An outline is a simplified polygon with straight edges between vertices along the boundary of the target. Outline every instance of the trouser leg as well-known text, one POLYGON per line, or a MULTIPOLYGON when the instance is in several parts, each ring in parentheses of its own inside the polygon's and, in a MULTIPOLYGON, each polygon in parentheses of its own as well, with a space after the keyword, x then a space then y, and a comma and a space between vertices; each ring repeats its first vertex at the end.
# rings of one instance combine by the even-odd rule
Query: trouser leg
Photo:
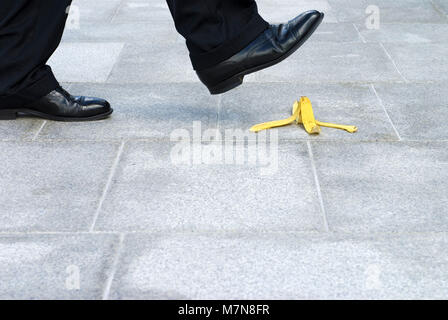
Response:
POLYGON ((0 108, 11 108, 20 106, 33 101, 47 94, 58 86, 50 67, 45 64, 59 45, 63 32, 68 10, 71 0, 0 0, 0 108))
POLYGON ((230 57, 241 50, 246 46, 268 27, 268 23, 262 19, 258 12, 257 5, 254 0, 167 0, 167 2, 179 33, 185 37, 194 69, 199 70, 213 66, 230 57))

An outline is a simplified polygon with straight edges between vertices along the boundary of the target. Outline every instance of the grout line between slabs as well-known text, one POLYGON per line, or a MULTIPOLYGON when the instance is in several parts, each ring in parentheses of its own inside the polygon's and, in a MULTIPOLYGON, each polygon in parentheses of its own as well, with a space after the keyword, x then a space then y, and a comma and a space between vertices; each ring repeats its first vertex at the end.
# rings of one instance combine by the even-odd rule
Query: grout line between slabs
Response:
MULTIPOLYGON (((393 143, 398 141, 395 139, 376 139, 378 138, 355 139, 347 138, 333 139, 291 138, 283 138, 279 139, 279 143, 288 143, 305 142, 309 141, 315 143, 324 143, 328 142, 339 143, 393 143)), ((44 143, 116 143, 124 140, 120 136, 115 139, 77 139, 73 138, 71 139, 59 139, 57 138, 53 139, 49 138, 41 139, 37 141, 44 143)), ((167 143, 172 142, 169 137, 163 138, 138 137, 134 138, 127 138, 128 142, 158 143, 167 143)), ((407 138, 399 140, 404 142, 427 143, 444 143, 448 142, 448 139, 411 139, 407 138)), ((8 143, 33 142, 28 139, 0 139, 0 143, 8 143)), ((221 142, 232 141, 243 142, 248 140, 246 139, 228 139, 230 140, 223 139, 219 140, 202 140, 202 142, 221 142)), ((234 129, 236 128, 230 127, 226 129, 234 129)))
POLYGON ((32 141, 36 141, 36 140, 40 134, 47 123, 47 120, 44 120, 40 127, 35 134, 32 139, 32 141))
MULTIPOLYGON (((42 131, 47 124, 48 122, 48 120, 44 120, 43 122, 31 140, 32 141, 36 141, 42 131)), ((69 92, 71 89, 72 85, 73 84, 69 83, 67 85, 66 83, 66 88, 69 92)))
POLYGON ((326 212, 323 200, 320 184, 315 163, 314 156, 312 149, 312 147, 310 141, 307 141, 307 144, 308 152, 311 163, 313 173, 316 187, 321 211, 323 221, 324 229, 327 233, 330 231, 326 212))
POLYGON ((434 3, 434 1, 432 0, 430 0, 430 2, 432 6, 435 10, 436 11, 443 17, 447 20, 448 20, 448 12, 446 12, 441 8, 440 8, 438 4, 434 3))
POLYGON ((113 164, 106 184, 101 197, 96 211, 93 220, 92 224, 89 230, 90 232, 94 231, 95 225, 99 215, 102 209, 103 204, 110 188, 112 183, 112 181, 118 166, 120 160, 124 149, 125 141, 122 141, 116 156, 113 164))
POLYGON ((121 233, 119 237, 119 241, 116 252, 114 256, 111 268, 110 273, 106 281, 104 289, 102 296, 102 300, 108 300, 113 281, 114 278, 118 267, 119 260, 123 246, 124 242, 125 234, 121 233))
POLYGON ((370 87, 384 111, 392 127, 400 142, 402 139, 390 116, 386 109, 384 104, 382 100, 376 90, 373 84, 371 84, 370 87))
POLYGON ((32 236, 35 235, 103 235, 114 234, 116 235, 122 233, 121 231, 72 231, 66 230, 68 231, 0 231, 0 236, 17 235, 28 235, 32 236))
POLYGON ((383 50, 394 66, 396 70, 399 74, 405 83, 409 83, 409 82, 404 76, 398 68, 394 60, 387 50, 383 44, 384 43, 379 42, 379 43, 383 50))
POLYGON ((114 21, 116 17, 118 14, 118 13, 124 4, 124 0, 120 0, 112 15, 111 16, 110 20, 109 18, 109 23, 114 23, 114 21))
MULTIPOLYGON (((260 81, 256 80, 246 81, 245 84, 268 84, 273 85, 280 84, 284 85, 287 84, 291 85, 304 84, 318 84, 323 85, 327 84, 332 85, 364 85, 374 83, 397 84, 403 83, 403 80, 388 79, 384 80, 379 79, 365 80, 357 80, 353 81, 345 80, 319 80, 309 81, 306 79, 303 81, 292 79, 286 80, 276 80, 260 81)), ((183 80, 181 81, 158 81, 144 82, 140 81, 124 82, 79 82, 71 82, 72 85, 101 85, 115 87, 127 86, 144 85, 148 86, 159 85, 171 86, 176 85, 193 85, 198 86, 201 84, 197 81, 189 81, 183 80)), ((446 83, 448 80, 444 79, 425 80, 411 79, 408 83, 421 84, 446 83)), ((257 73, 252 74, 256 75, 257 73)))
POLYGON ((352 23, 353 26, 357 32, 360 39, 361 39, 362 43, 367 43, 367 42, 360 32, 358 28, 355 24, 356 23, 352 23))
POLYGON ((106 77, 105 78, 104 82, 100 83, 103 84, 108 84, 110 79, 112 76, 114 71, 121 60, 121 59, 123 56, 128 43, 124 42, 120 42, 121 45, 122 43, 122 46, 118 55, 115 60, 106 77))
MULTIPOLYGON (((103 83, 108 83, 108 81, 111 77, 116 66, 120 60, 126 47, 127 43, 128 42, 125 42, 121 41, 122 47, 115 61, 115 62, 110 69, 108 74, 103 83)), ((124 0, 121 0, 117 6, 114 13, 113 14, 110 19, 109 23, 114 23, 114 21, 116 17, 122 6, 124 6, 124 0)))
MULTIPOLYGON (((21 232, 0 232, 0 238, 3 238, 11 236, 45 236, 49 235, 60 236, 87 235, 113 235, 118 236, 122 235, 125 237, 129 235, 148 235, 165 236, 169 237, 177 235, 216 235, 220 236, 233 235, 238 235, 245 236, 250 235, 254 236, 271 235, 283 234, 298 235, 320 235, 330 233, 334 235, 355 236, 361 236, 365 235, 365 231, 331 230, 328 232, 311 229, 306 230, 290 230, 286 229, 272 230, 265 230, 265 229, 253 231, 241 230, 223 230, 213 229, 195 230, 191 229, 183 230, 152 230, 137 230, 115 231, 74 232, 70 231, 65 232, 63 231, 21 232)), ((389 231, 370 231, 369 236, 375 235, 378 236, 424 235, 437 234, 447 235, 448 230, 433 230, 411 231, 407 230, 389 231)))

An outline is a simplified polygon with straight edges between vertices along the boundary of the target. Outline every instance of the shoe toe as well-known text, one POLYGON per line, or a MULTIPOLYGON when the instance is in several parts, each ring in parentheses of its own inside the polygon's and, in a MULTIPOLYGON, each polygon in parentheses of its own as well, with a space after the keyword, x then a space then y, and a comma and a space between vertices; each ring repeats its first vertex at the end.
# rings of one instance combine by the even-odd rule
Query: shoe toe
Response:
POLYGON ((297 23, 305 21, 310 19, 314 20, 315 19, 320 18, 321 14, 323 16, 324 14, 316 10, 309 10, 302 13, 290 21, 289 23, 297 24, 297 23))
POLYGON ((100 100, 102 101, 97 101, 96 106, 98 113, 107 113, 111 111, 111 106, 109 102, 105 100, 100 100))
POLYGON ((93 97, 79 97, 80 100, 78 100, 81 105, 82 105, 84 110, 88 111, 89 115, 96 115, 109 113, 112 111, 110 103, 106 100, 104 99, 93 97))
POLYGON ((324 17, 324 13, 322 13, 316 10, 311 10, 303 13, 298 16, 292 20, 288 24, 290 29, 295 35, 297 39, 301 38, 306 34, 307 34, 309 30, 315 27, 316 23, 320 23, 324 17))

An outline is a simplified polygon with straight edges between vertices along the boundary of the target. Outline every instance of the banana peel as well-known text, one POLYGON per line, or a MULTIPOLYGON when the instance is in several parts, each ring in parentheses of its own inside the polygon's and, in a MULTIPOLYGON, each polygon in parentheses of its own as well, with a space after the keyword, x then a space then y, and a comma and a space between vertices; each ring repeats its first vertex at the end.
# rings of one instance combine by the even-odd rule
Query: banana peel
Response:
POLYGON ((250 128, 250 132, 257 132, 268 129, 278 127, 285 126, 296 122, 297 125, 302 124, 307 132, 310 134, 318 134, 322 131, 320 127, 326 127, 344 130, 350 133, 355 133, 358 129, 356 126, 346 125, 342 125, 330 123, 322 122, 315 119, 310 99, 304 96, 299 99, 299 101, 295 101, 292 110, 292 116, 286 119, 269 122, 258 124, 250 128))

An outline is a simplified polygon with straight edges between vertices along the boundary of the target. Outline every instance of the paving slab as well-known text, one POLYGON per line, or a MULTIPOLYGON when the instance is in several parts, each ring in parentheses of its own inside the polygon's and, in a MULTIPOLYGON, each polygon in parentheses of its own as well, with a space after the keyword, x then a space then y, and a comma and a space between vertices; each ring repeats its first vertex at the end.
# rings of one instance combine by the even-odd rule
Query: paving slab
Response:
MULTIPOLYGON (((253 125, 264 122, 288 118, 291 114, 293 102, 301 96, 308 96, 313 104, 313 108, 316 119, 321 121, 352 125, 356 125, 359 129, 357 133, 351 134, 345 131, 322 127, 321 135, 308 135, 302 125, 299 126, 295 124, 279 128, 278 132, 280 139, 297 140, 395 140, 399 139, 374 93, 366 84, 362 86, 347 84, 311 84, 277 83, 247 83, 242 87, 224 95, 221 106, 219 121, 221 131, 232 128, 241 128, 247 131, 253 125)), ((256 134, 250 134, 250 138, 256 139, 256 134)))
POLYGON ((107 279, 110 274, 113 258, 117 250, 118 236, 112 235, 95 235, 84 234, 80 235, 0 235, 0 299, 40 299, 101 299, 107 279))
POLYGON ((65 82, 105 82, 110 74, 113 67, 117 61, 123 48, 124 44, 118 42, 114 43, 64 42, 59 47, 55 53, 50 59, 49 62, 58 81, 65 82))
POLYGON ((267 21, 271 23, 279 23, 286 22, 290 20, 303 12, 310 10, 317 10, 325 13, 325 18, 323 23, 337 23, 338 21, 328 1, 322 0, 310 0, 288 1, 283 2, 268 0, 270 1, 257 1, 260 15, 267 21))
POLYGON ((110 22, 118 9, 121 0, 98 0, 94 1, 84 0, 73 0, 70 8, 69 15, 66 26, 68 28, 74 28, 81 27, 84 23, 93 21, 98 22, 103 22, 105 21, 110 22))
POLYGON ((110 190, 96 224, 95 230, 139 231, 143 230, 160 231, 183 231, 196 232, 206 230, 261 232, 268 231, 323 230, 323 218, 320 208, 312 169, 306 145, 302 143, 282 144, 278 146, 279 159, 273 139, 269 136, 267 141, 272 141, 272 145, 259 142, 257 151, 250 153, 258 162, 251 163, 248 157, 248 147, 241 145, 227 147, 224 143, 206 144, 189 144, 181 153, 188 159, 183 164, 179 162, 179 148, 188 144, 145 142, 127 144, 110 190), (227 151, 234 157, 223 159, 227 151), (215 157, 208 161, 206 156, 213 153, 215 157), (238 163, 239 155, 243 155, 243 160, 238 163))
POLYGON ((434 5, 435 6, 437 10, 439 10, 444 13, 444 14, 448 16, 448 2, 447 2, 444 0, 431 0, 434 5))
POLYGON ((338 43, 347 42, 363 42, 358 33, 358 32, 352 23, 327 23, 325 24, 321 24, 319 27, 308 40, 310 43, 317 42, 334 42, 338 43))
POLYGON ((356 25, 363 39, 368 42, 399 43, 403 42, 410 43, 420 43, 424 44, 429 42, 444 43, 448 42, 448 24, 430 24, 394 23, 383 23, 378 30, 372 29, 367 29, 365 25, 360 24, 356 25))
POLYGON ((371 6, 376 6, 379 10, 379 18, 380 24, 385 23, 447 23, 446 17, 438 10, 434 7, 431 1, 425 0, 377 0, 373 1, 369 0, 328 0, 329 3, 339 22, 348 22, 365 23, 373 11, 365 12, 371 6))
POLYGON ((419 44, 397 43, 386 43, 384 46, 391 56, 400 71, 407 80, 414 81, 437 81, 448 80, 448 66, 445 58, 448 54, 448 46, 444 43, 431 43, 419 44))
POLYGON ((333 43, 309 42, 299 49, 299 51, 283 62, 270 68, 261 71, 255 74, 249 81, 260 82, 291 82, 310 83, 333 82, 347 82, 351 83, 383 81, 403 81, 393 64, 379 44, 373 43, 333 43))
POLYGON ((168 8, 166 1, 127 0, 124 0, 118 10, 112 21, 113 23, 120 22, 150 22, 157 23, 169 20, 172 20, 171 14, 168 8))
POLYGON ((115 112, 111 118, 93 123, 60 123, 29 117, 0 123, 0 299, 312 299, 446 299, 448 295, 447 142, 447 50, 448 2, 444 0, 257 0, 261 15, 271 23, 284 22, 309 8, 325 11, 326 19, 305 45, 285 62, 247 77, 244 85, 221 96, 211 96, 198 79, 190 63, 184 39, 176 31, 165 0, 74 0, 61 46, 50 61, 58 79, 72 94, 104 97, 111 101, 115 112), (249 135, 248 127, 260 122, 285 118, 290 114, 293 101, 303 95, 310 97, 318 120, 359 126, 356 135, 324 127, 320 136, 308 136, 302 128, 294 126, 249 135), (375 4, 379 10, 379 30, 368 29, 366 8, 375 4), (191 141, 199 131, 203 142, 191 141))
POLYGON ((447 128, 448 118, 448 104, 445 92, 448 87, 448 82, 439 82, 441 83, 405 84, 375 84, 375 88, 400 135, 403 140, 448 140, 448 132, 447 128))
POLYGON ((231 235, 227 236, 205 235, 161 235, 157 236, 131 235, 127 237, 113 284, 110 298, 117 299, 399 299, 443 299, 447 297, 448 281, 446 275, 448 271, 447 238, 445 234, 385 236, 300 235, 273 234, 267 235, 231 235))
POLYGON ((312 146, 330 230, 337 231, 361 233, 384 232, 446 232, 448 228, 448 218, 446 208, 448 204, 448 187, 446 183, 448 176, 448 142, 427 142, 373 143, 335 143, 313 143, 312 146))
POLYGON ((37 119, 33 118, 21 118, 17 120, 7 121, 0 121, 0 140, 4 141, 8 141, 29 140, 33 139, 39 131, 44 123, 44 120, 37 119))
POLYGON ((99 84, 93 85, 81 84, 72 86, 72 93, 78 94, 98 96, 106 98, 110 101, 115 111, 111 118, 98 122, 93 126, 89 123, 62 123, 52 122, 47 124, 39 135, 39 139, 104 140, 111 140, 152 138, 169 140, 171 133, 175 130, 181 128, 189 128, 193 126, 193 121, 200 121, 203 129, 217 128, 219 97, 211 96, 201 84, 174 83, 172 84, 99 84))
POLYGON ((131 22, 114 23, 94 22, 89 22, 82 23, 79 28, 66 29, 62 40, 69 42, 97 42, 102 43, 113 42, 154 43, 158 44, 162 43, 173 44, 177 42, 181 37, 176 31, 174 25, 171 21, 156 24, 143 22, 138 24, 131 22))
POLYGON ((168 82, 172 83, 187 82, 197 82, 198 79, 190 61, 188 51, 184 43, 168 44, 164 44, 144 43, 140 44, 134 43, 127 43, 119 60, 116 64, 108 80, 109 83, 159 83, 168 82))
POLYGON ((89 143, 49 142, 45 143, 29 142, 0 142, 0 161, 2 165, 0 172, 0 232, 59 231, 88 231, 106 183, 109 172, 118 149, 117 145, 106 143, 89 143))

